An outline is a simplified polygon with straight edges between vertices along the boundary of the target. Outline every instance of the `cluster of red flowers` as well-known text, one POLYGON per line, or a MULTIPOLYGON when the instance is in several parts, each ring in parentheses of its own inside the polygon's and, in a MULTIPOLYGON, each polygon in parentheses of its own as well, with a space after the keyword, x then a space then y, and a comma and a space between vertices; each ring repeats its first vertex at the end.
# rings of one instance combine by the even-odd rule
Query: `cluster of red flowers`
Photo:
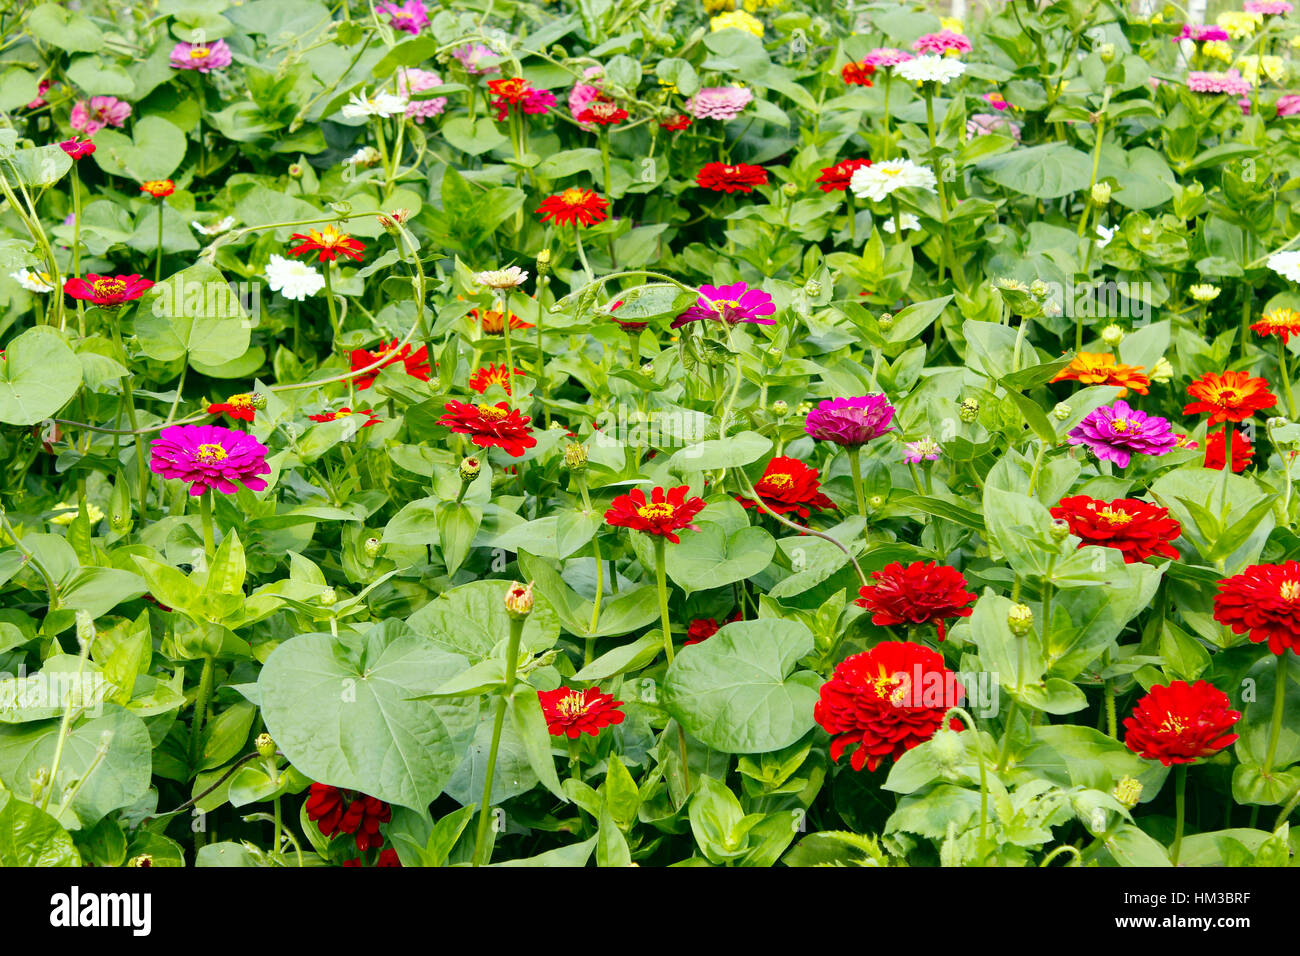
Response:
POLYGON ((510 408, 507 402, 500 402, 494 405, 470 405, 451 400, 444 404, 447 412, 437 423, 450 428, 454 433, 470 435, 474 444, 482 448, 499 447, 512 457, 521 457, 528 449, 537 446, 537 440, 532 435, 531 419, 510 408))
POLYGON ((697 174, 696 181, 698 186, 714 191, 729 193, 736 192, 751 193, 755 185, 765 185, 769 182, 766 170, 759 166, 744 164, 726 164, 719 162, 711 162, 704 165, 697 174))
POLYGON ((614 699, 612 695, 603 693, 597 688, 589 688, 582 690, 560 687, 550 691, 539 691, 538 695, 550 734, 557 736, 565 736, 576 740, 583 732, 596 736, 603 727, 619 724, 625 719, 625 715, 620 709, 624 703, 614 699))
POLYGON ((541 214, 541 222, 553 222, 558 225, 572 225, 590 226, 608 219, 609 202, 598 196, 593 190, 576 187, 570 187, 543 200, 537 212, 541 214))
POLYGON ((309 420, 319 423, 325 423, 337 420, 356 414, 367 416, 367 420, 360 427, 370 427, 383 422, 369 409, 363 409, 353 410, 345 406, 335 411, 308 416, 309 420))
POLYGON ((919 561, 905 567, 896 561, 871 574, 876 584, 862 586, 855 604, 873 612, 872 623, 878 626, 908 625, 918 626, 931 622, 936 624, 938 640, 944 640, 946 619, 972 616, 973 608, 968 606, 977 600, 977 595, 965 590, 967 583, 963 575, 952 567, 919 561))
POLYGON ((1181 524, 1170 516, 1167 509, 1136 499, 1125 498, 1106 502, 1083 494, 1064 498, 1049 511, 1052 517, 1066 521, 1071 533, 1081 538, 1079 547, 1097 545, 1120 550, 1126 563, 1140 562, 1153 555, 1178 559, 1179 555, 1170 543, 1181 534, 1181 524))
POLYGON ((703 498, 687 497, 690 487, 684 484, 666 491, 661 487, 654 487, 649 502, 641 488, 634 489, 627 494, 614 498, 604 518, 610 526, 626 527, 649 534, 663 537, 675 544, 680 542, 677 531, 685 529, 698 530, 691 522, 706 507, 703 498))
POLYGON ((871 165, 871 160, 864 158, 851 158, 838 162, 833 165, 822 169, 816 181, 819 188, 822 192, 827 193, 834 191, 846 191, 850 184, 853 174, 857 169, 871 165))
POLYGON ((331 838, 340 833, 354 834, 357 849, 362 851, 383 846, 384 838, 379 831, 379 825, 391 821, 391 806, 374 797, 320 783, 313 783, 305 807, 308 818, 316 823, 322 834, 331 838))
MULTIPOLYGON (((775 513, 782 514, 793 512, 806 520, 810 515, 810 509, 824 510, 836 508, 835 504, 819 490, 818 470, 808 467, 797 459, 783 456, 774 458, 767 464, 764 474, 755 484, 754 489, 764 504, 775 513)), ((754 500, 737 494, 736 499, 746 509, 759 507, 754 500)))
POLYGON ((392 342, 374 350, 356 349, 351 352, 351 370, 355 371, 369 367, 382 359, 382 363, 370 372, 360 375, 354 380, 358 389, 362 390, 370 388, 382 369, 399 362, 403 364, 407 374, 423 381, 428 381, 431 374, 426 347, 422 346, 417 350, 412 351, 410 344, 397 348, 399 340, 395 338, 392 342))
POLYGON ((1167 686, 1155 686, 1137 702, 1132 716, 1123 720, 1126 731, 1125 744, 1132 751, 1147 759, 1158 760, 1165 766, 1189 763, 1222 750, 1238 739, 1238 735, 1230 732, 1242 714, 1230 709, 1229 696, 1204 680, 1191 685, 1183 681, 1176 681, 1167 686))
MULTIPOLYGON (((386 848, 380 852, 374 864, 375 867, 401 867, 400 860, 396 850, 392 848, 386 848)), ((365 866, 361 857, 355 857, 343 862, 343 867, 360 867, 365 866)))

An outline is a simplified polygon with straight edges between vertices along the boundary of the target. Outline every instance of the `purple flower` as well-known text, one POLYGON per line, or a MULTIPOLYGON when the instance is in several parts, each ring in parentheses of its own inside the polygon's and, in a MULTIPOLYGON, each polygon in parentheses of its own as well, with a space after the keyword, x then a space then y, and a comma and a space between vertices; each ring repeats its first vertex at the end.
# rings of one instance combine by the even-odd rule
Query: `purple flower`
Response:
POLYGON ((1184 24, 1182 31, 1178 37, 1174 38, 1174 43, 1189 39, 1198 43, 1211 41, 1228 42, 1230 37, 1226 30, 1220 27, 1195 24, 1184 24))
POLYGON ((224 40, 219 39, 210 44, 194 44, 179 42, 172 50, 170 56, 170 64, 174 69, 193 70, 203 73, 226 68, 232 63, 232 52, 224 40))
POLYGON ((938 460, 942 450, 940 445, 933 440, 931 436, 927 436, 921 440, 904 443, 904 463, 915 464, 925 460, 938 460))
POLYGON ((1120 400, 1109 406, 1102 406, 1089 413, 1078 426, 1068 433, 1069 444, 1086 444, 1100 460, 1110 460, 1123 469, 1129 464, 1132 453, 1160 456, 1165 454, 1176 446, 1177 440, 1167 419, 1148 415, 1120 400))
POLYGON ((481 65, 481 61, 486 57, 495 57, 496 55, 489 47, 478 43, 473 43, 458 48, 452 51, 452 55, 469 74, 476 75, 498 72, 499 68, 497 65, 481 65))
POLYGON ((265 460, 268 449, 251 436, 239 431, 209 425, 205 426, 172 426, 163 430, 151 446, 150 470, 167 479, 179 479, 190 483, 189 494, 197 497, 212 487, 229 495, 238 490, 233 482, 238 481, 251 491, 261 491, 267 487, 266 481, 258 476, 271 473, 271 469, 265 460))
POLYGON ((696 304, 687 309, 672 324, 671 328, 678 328, 692 321, 719 320, 731 325, 743 322, 768 325, 776 324, 774 319, 761 318, 775 313, 775 307, 771 295, 758 289, 751 289, 743 281, 725 286, 702 285, 699 290, 700 297, 696 304))
POLYGON ((1216 94, 1223 93, 1239 96, 1248 96, 1252 91, 1251 84, 1235 69, 1231 69, 1226 72, 1200 71, 1192 71, 1188 73, 1186 82, 1189 89, 1195 92, 1216 94))
POLYGON ((415 100, 411 98, 411 94, 431 89, 442 84, 442 78, 435 72, 414 68, 407 68, 398 70, 397 79, 397 87, 399 95, 410 100, 405 111, 406 116, 414 119, 415 123, 422 123, 424 119, 439 115, 445 110, 448 101, 446 97, 437 97, 415 100))
POLYGON ((889 424, 895 413, 895 409, 883 394, 871 394, 862 396, 824 400, 808 415, 805 424, 805 432, 817 440, 829 441, 842 446, 857 447, 892 430, 889 424))
POLYGON ((395 3, 383 3, 378 6, 378 11, 390 17, 388 25, 394 29, 414 35, 418 35, 428 23, 427 6, 420 0, 406 0, 404 4, 399 5, 395 3))
POLYGON ((1300 113, 1300 95, 1292 94, 1288 94, 1279 97, 1276 103, 1276 116, 1280 118, 1300 113))
POLYGON ((744 87, 710 87, 702 88, 685 103, 685 110, 698 119, 732 120, 741 113, 754 98, 752 93, 744 87))
POLYGON ((70 126, 75 130, 91 136, 107 126, 122 127, 132 111, 130 104, 111 96, 95 96, 86 101, 78 101, 71 110, 70 126))

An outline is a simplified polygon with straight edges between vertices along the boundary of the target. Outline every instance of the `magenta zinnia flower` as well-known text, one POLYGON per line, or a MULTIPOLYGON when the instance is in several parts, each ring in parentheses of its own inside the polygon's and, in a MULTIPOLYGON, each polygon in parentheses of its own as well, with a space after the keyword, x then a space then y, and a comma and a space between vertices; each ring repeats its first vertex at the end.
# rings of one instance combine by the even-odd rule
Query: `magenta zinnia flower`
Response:
POLYGON ((940 32, 922 35, 913 44, 912 49, 918 53, 929 54, 955 55, 970 52, 972 47, 968 39, 963 34, 948 30, 941 30, 940 32))
POLYGON ((672 324, 671 328, 678 328, 692 321, 717 320, 732 325, 742 322, 769 325, 775 325, 775 320, 762 317, 771 315, 776 311, 772 296, 758 289, 751 289, 743 281, 725 286, 702 285, 699 289, 701 296, 697 303, 686 310, 672 324))
POLYGON ((729 87, 703 87, 685 103, 685 110, 698 119, 731 120, 738 116, 753 99, 753 94, 747 88, 727 86, 729 87))
POLYGON ((805 424, 805 432, 817 440, 829 441, 842 446, 857 447, 894 429, 889 425, 896 411, 883 394, 870 394, 862 396, 824 400, 808 414, 805 424))
POLYGON ((232 52, 224 40, 219 39, 210 44, 194 44, 179 42, 172 50, 170 56, 170 64, 174 69, 191 70, 203 73, 226 68, 232 63, 232 52))
POLYGON ((1276 112, 1276 116, 1280 118, 1300 113, 1300 95, 1292 94, 1289 94, 1279 97, 1275 104, 1276 112))
POLYGON ((882 47, 873 49, 863 59, 863 63, 877 67, 891 67, 915 59, 914 55, 906 51, 896 48, 882 47))
POLYGON ((71 110, 70 124, 73 129, 91 136, 107 126, 122 127, 132 111, 130 104, 111 96, 95 96, 86 101, 78 101, 71 110))
MULTIPOLYGON (((584 82, 578 82, 571 88, 568 98, 568 105, 571 114, 575 119, 594 102, 601 98, 604 94, 599 86, 584 82)), ((583 79, 597 79, 603 77, 603 67, 599 65, 594 65, 585 69, 583 73, 583 79)), ((579 124, 589 129, 593 128, 591 124, 579 124)))
POLYGON ((437 73, 415 68, 407 68, 398 70, 397 79, 398 95, 409 100, 405 113, 407 117, 413 118, 415 122, 422 123, 424 119, 439 115, 445 110, 448 101, 446 97, 438 97, 416 100, 411 98, 411 94, 431 89, 441 85, 443 81, 437 73))
POLYGON ((1189 39, 1198 43, 1214 41, 1221 42, 1229 42, 1230 36, 1222 27, 1193 24, 1185 24, 1179 36, 1174 38, 1173 42, 1178 42, 1189 39))
POLYGON ((395 3, 382 3, 377 7, 378 12, 390 17, 388 25, 394 29, 414 35, 418 35, 428 23, 427 7, 419 0, 406 0, 404 4, 399 5, 395 3))
POLYGON ((1235 68, 1226 72, 1192 71, 1188 73, 1186 82, 1189 89, 1195 92, 1217 94, 1228 94, 1238 96, 1248 96, 1252 90, 1251 84, 1235 68))
POLYGON ((216 426, 173 426, 163 429, 151 447, 150 470, 167 479, 179 479, 190 483, 189 494, 197 497, 212 487, 226 494, 233 494, 238 490, 234 482, 238 481, 251 491, 261 491, 267 487, 266 481, 258 476, 271 473, 271 469, 266 460, 268 449, 249 434, 216 426))
POLYGON ((486 57, 496 57, 495 53, 488 47, 479 43, 471 43, 453 50, 451 54, 469 74, 476 75, 498 72, 499 67, 495 65, 483 65, 481 61, 486 57))
POLYGON ((1067 436, 1069 444, 1085 444, 1102 460, 1110 460, 1122 468, 1129 464, 1132 452, 1160 457, 1173 449, 1178 442, 1167 419, 1145 414, 1120 400, 1111 405, 1099 407, 1087 415, 1078 426, 1070 431, 1067 436))

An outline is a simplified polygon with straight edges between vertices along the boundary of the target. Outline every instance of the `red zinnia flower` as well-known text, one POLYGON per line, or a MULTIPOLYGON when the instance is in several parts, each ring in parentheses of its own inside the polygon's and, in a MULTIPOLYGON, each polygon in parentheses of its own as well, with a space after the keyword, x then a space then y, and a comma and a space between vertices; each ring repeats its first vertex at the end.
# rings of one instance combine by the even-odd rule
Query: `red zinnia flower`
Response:
POLYGON ((682 529, 700 530, 690 522, 706 507, 703 499, 698 497, 686 498, 690 486, 682 485, 666 491, 661 487, 655 487, 648 502, 642 489, 637 488, 624 495, 614 498, 609 509, 605 514, 605 520, 610 526, 626 527, 649 534, 662 536, 674 544, 680 541, 675 532, 682 529))
MULTIPOLYGON (((506 366, 503 362, 501 365, 490 364, 477 370, 470 378, 468 384, 471 389, 480 394, 484 394, 491 385, 496 384, 501 385, 508 395, 512 395, 511 381, 506 366)), ((518 369, 513 369, 514 375, 524 375, 522 371, 518 369)))
POLYGON ((480 447, 500 447, 513 457, 521 457, 528 448, 536 447, 537 441, 532 435, 531 419, 510 408, 507 402, 500 402, 495 405, 469 405, 451 400, 444 405, 448 413, 438 420, 438 424, 448 427, 455 433, 471 435, 474 444, 480 447))
POLYGON ((864 62, 851 62, 844 65, 841 70, 842 79, 848 85, 852 85, 870 87, 874 85, 870 78, 874 73, 876 68, 874 64, 864 62))
POLYGON ((345 790, 320 783, 313 783, 305 807, 308 818, 316 822, 322 834, 330 838, 341 832, 354 834, 357 847, 363 852, 373 847, 382 847, 385 838, 379 833, 379 824, 391 821, 391 807, 381 800, 355 791, 345 790))
MULTIPOLYGON (((387 848, 382 850, 376 860, 374 867, 401 867, 400 859, 395 849, 391 848, 387 848)), ((361 857, 356 857, 343 862, 343 867, 360 867, 365 866, 361 857)))
POLYGON ((879 626, 889 626, 901 624, 919 625, 932 621, 936 622, 938 639, 945 639, 945 618, 970 617, 974 609, 967 606, 977 599, 977 595, 964 590, 967 583, 963 575, 951 567, 919 561, 905 567, 895 561, 872 574, 876 584, 861 587, 857 605, 873 612, 872 623, 879 626))
POLYGON ((328 224, 323 231, 309 230, 307 234, 294 233, 290 238, 304 240, 302 244, 289 250, 290 255, 296 256, 309 251, 319 251, 318 261, 333 261, 341 255, 347 256, 359 262, 362 258, 361 252, 366 247, 363 243, 338 229, 334 224, 328 224))
POLYGON ((685 114, 674 114, 669 120, 660 122, 660 127, 669 131, 680 131, 689 127, 692 123, 692 118, 685 114))
POLYGON ((857 169, 871 165, 871 160, 863 158, 854 158, 841 161, 831 166, 822 169, 816 182, 820 190, 826 193, 833 191, 846 191, 850 183, 853 174, 857 169))
POLYGON ((538 695, 550 733, 555 736, 565 736, 576 740, 583 731, 595 737, 602 728, 623 722, 625 715, 620 709, 624 702, 615 700, 611 694, 602 694, 598 688, 589 688, 582 690, 560 687, 550 691, 539 691, 538 695))
POLYGON ((395 338, 392 342, 372 351, 365 349, 354 349, 351 354, 351 367, 353 371, 369 367, 382 358, 386 359, 382 365, 356 379, 357 389, 369 389, 381 370, 400 361, 404 366, 407 374, 427 382, 431 375, 429 366, 426 347, 422 346, 413 352, 409 344, 397 349, 398 339, 395 338))
MULTIPOLYGON (((817 723, 833 736, 829 754, 837 763, 848 747, 856 745, 849 760, 853 769, 874 771, 887 756, 896 759, 915 746, 930 739, 940 727, 948 708, 961 705, 966 691, 933 648, 905 642, 883 642, 867 652, 850 656, 837 666, 832 677, 820 688, 820 698, 813 710, 817 723), (924 702, 932 699, 934 686, 943 689, 938 704, 924 702)), ((948 723, 952 730, 961 730, 961 721, 955 718, 948 723)))
POLYGON ((168 179, 146 181, 140 186, 140 190, 147 193, 154 198, 160 199, 170 195, 174 192, 174 182, 168 179))
POLYGON ((64 286, 65 292, 74 299, 89 301, 96 305, 114 307, 139 298, 155 284, 151 280, 143 279, 137 274, 118 276, 102 276, 94 274, 88 274, 85 279, 77 278, 69 279, 64 286))
MULTIPOLYGON (((688 628, 688 637, 683 646, 688 646, 702 642, 715 635, 723 627, 714 618, 692 620, 688 628)), ((743 611, 737 611, 735 616, 725 623, 737 622, 743 620, 743 611)))
MULTIPOLYGON (((832 501, 819 491, 818 470, 810 468, 797 459, 783 456, 774 458, 767 464, 764 474, 755 485, 754 489, 765 505, 778 514, 785 514, 793 511, 806 520, 810 515, 810 508, 821 510, 832 509, 836 507, 832 501)), ((737 494, 736 498, 746 509, 758 507, 756 501, 737 494)))
POLYGON ((559 193, 551 196, 542 202, 537 212, 542 213, 541 221, 563 225, 570 224, 590 226, 603 221, 607 218, 608 201, 598 196, 594 191, 577 187, 571 187, 559 193))
POLYGON ((767 171, 759 166, 744 164, 736 164, 730 165, 718 162, 711 162, 704 165, 697 174, 696 181, 698 186, 715 191, 730 193, 735 192, 751 193, 755 185, 764 185, 768 183, 767 171))
POLYGON ((612 102, 603 100, 595 100, 585 109, 580 112, 575 118, 579 123, 603 125, 612 125, 623 121, 628 118, 629 113, 612 102))
POLYGON ((254 422, 256 408, 254 401, 254 395, 250 393, 241 393, 229 396, 225 402, 209 404, 208 409, 208 414, 227 414, 231 419, 254 422))
POLYGON ((372 410, 366 409, 353 410, 347 407, 342 407, 336 411, 307 416, 312 422, 325 423, 337 420, 355 414, 365 415, 369 419, 359 427, 369 427, 383 422, 373 414, 372 410))
POLYGON ((1256 411, 1274 407, 1278 400, 1269 390, 1266 380, 1251 376, 1243 371, 1228 370, 1221 375, 1214 373, 1207 373, 1187 387, 1188 392, 1196 401, 1186 404, 1183 414, 1210 413, 1209 424, 1214 425, 1230 421, 1239 422, 1252 416, 1256 411))
MULTIPOLYGON (((502 335, 504 331, 504 312, 497 310, 485 310, 471 309, 468 314, 479 322, 482 333, 496 335, 502 335)), ((510 329, 513 330, 534 328, 536 326, 525 322, 512 312, 509 317, 510 329)))
POLYGON ((1126 563, 1140 562, 1151 556, 1165 556, 1178 560, 1179 554, 1169 543, 1181 534, 1181 526, 1177 520, 1170 518, 1168 510, 1137 499, 1124 498, 1105 502, 1083 494, 1061 499, 1058 505, 1050 509, 1051 517, 1067 521, 1071 533, 1082 539, 1079 546, 1096 545, 1120 550, 1126 563))
POLYGON ((1218 582, 1220 592, 1215 598, 1214 619, 1237 634, 1248 633, 1251 641, 1257 643, 1267 642, 1270 652, 1280 655, 1291 649, 1300 653, 1300 562, 1292 560, 1282 564, 1250 565, 1245 571, 1218 582))
POLYGON ((74 162, 78 160, 94 153, 96 149, 95 145, 88 140, 81 140, 76 136, 59 144, 63 150, 74 162))
POLYGON ((1204 680, 1191 685, 1183 681, 1175 681, 1167 686, 1156 685, 1137 702, 1132 716, 1123 720, 1126 730, 1125 743, 1130 750, 1147 759, 1158 760, 1165 766, 1189 763, 1222 750, 1238 739, 1238 735, 1230 732, 1242 714, 1231 709, 1228 695, 1204 680))
POLYGON ((1291 335, 1300 335, 1300 311, 1288 307, 1284 307, 1265 312, 1260 321, 1249 327, 1260 336, 1274 335, 1280 337, 1283 345, 1287 344, 1291 335))
MULTIPOLYGON (((1245 470, 1252 463, 1253 447, 1244 433, 1234 429, 1232 444, 1232 472, 1237 473, 1245 470)), ((1221 431, 1215 431, 1207 439, 1205 452, 1204 467, 1222 471, 1225 463, 1225 434, 1221 431)))
POLYGON ((511 107, 516 107, 525 114, 545 114, 556 102, 554 94, 544 90, 538 90, 522 77, 487 81, 493 106, 496 110, 496 120, 500 122, 506 119, 511 107))

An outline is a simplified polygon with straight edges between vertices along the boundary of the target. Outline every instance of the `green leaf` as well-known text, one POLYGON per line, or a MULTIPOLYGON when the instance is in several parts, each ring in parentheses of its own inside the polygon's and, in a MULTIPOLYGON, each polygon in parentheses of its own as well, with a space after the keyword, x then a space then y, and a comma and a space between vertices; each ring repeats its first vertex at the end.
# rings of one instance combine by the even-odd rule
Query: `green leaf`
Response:
POLYGON ((464 561, 468 554, 482 518, 481 510, 463 502, 442 501, 435 508, 435 517, 438 525, 440 545, 448 575, 454 574, 464 561))
POLYGON ((0 423, 23 426, 37 424, 56 413, 73 398, 82 382, 82 369, 76 355, 57 331, 50 326, 38 326, 22 332, 6 345, 4 358, 0 359, 0 423))
POLYGON ((132 136, 112 128, 100 130, 94 137, 96 151, 91 157, 105 174, 140 181, 170 178, 182 164, 188 144, 184 132, 167 120, 158 116, 146 116, 133 123, 132 136))
POLYGON ((142 298, 135 320, 135 332, 146 355, 159 361, 172 361, 183 356, 208 364, 220 364, 245 353, 249 346, 252 323, 236 293, 220 270, 201 261, 149 289, 142 298))
MULTIPOLYGON (((409 618, 407 623, 414 632, 428 639, 445 651, 461 655, 476 663, 489 656, 498 645, 503 647, 508 639, 510 620, 504 606, 504 599, 511 582, 503 580, 482 580, 459 586, 443 593, 409 618)), ((535 593, 535 605, 526 621, 520 645, 523 652, 538 654, 553 646, 560 633, 559 620, 546 597, 535 593)))
POLYGON ((1091 180, 1092 167, 1090 155, 1061 143, 1047 143, 985 158, 974 164, 976 168, 1015 195, 1025 195, 1040 199, 1050 199, 1087 189, 1091 180))
POLYGON ((695 443, 677 451, 668 462, 668 470, 680 473, 737 467, 757 461, 767 454, 772 447, 771 440, 753 431, 745 431, 723 439, 709 440, 695 443))
POLYGON ((82 860, 69 834, 54 817, 6 792, 0 790, 0 867, 82 867, 82 860))
POLYGON ((709 521, 699 521, 699 532, 682 531, 680 544, 667 544, 666 569, 671 580, 688 593, 724 586, 756 575, 770 564, 775 554, 776 542, 767 531, 756 527, 745 527, 729 536, 722 526, 709 521))
POLYGON ((563 801, 569 801, 561 787, 551 750, 552 738, 537 693, 527 685, 516 688, 509 705, 511 718, 530 765, 544 786, 563 801))
POLYGON ((94 53, 102 49, 104 40, 101 30, 82 13, 68 10, 54 3, 44 3, 32 10, 26 20, 25 29, 37 38, 59 49, 74 52, 94 53))

